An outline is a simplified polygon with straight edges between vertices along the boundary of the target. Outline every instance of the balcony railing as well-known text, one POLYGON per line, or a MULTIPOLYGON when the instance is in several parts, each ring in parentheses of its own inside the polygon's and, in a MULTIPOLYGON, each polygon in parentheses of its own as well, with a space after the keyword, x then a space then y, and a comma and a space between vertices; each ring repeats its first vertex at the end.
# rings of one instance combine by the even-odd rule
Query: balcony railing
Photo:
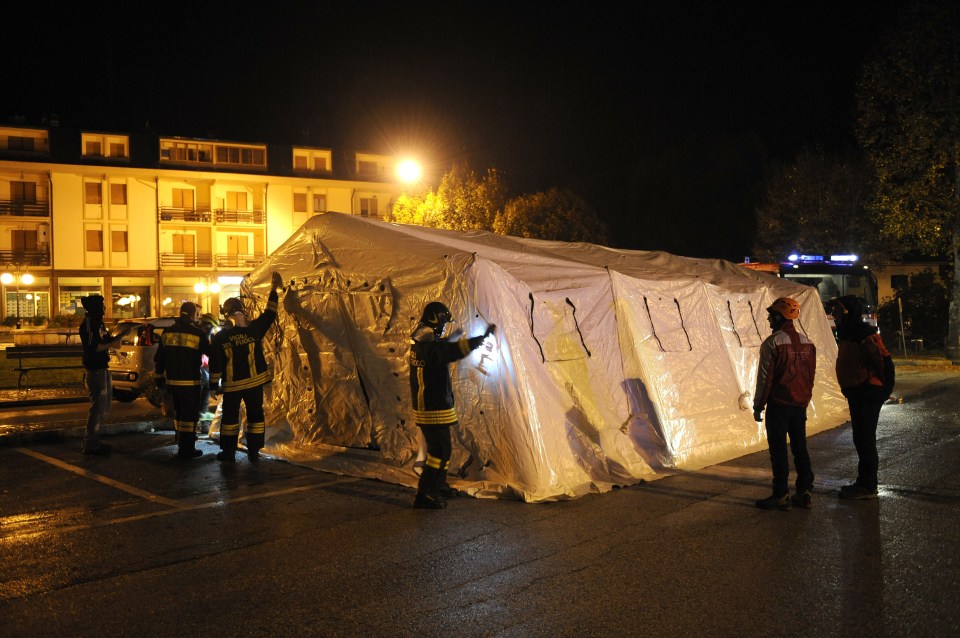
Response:
POLYGON ((17 200, 0 200, 0 215, 48 217, 50 213, 49 208, 49 202, 45 201, 38 201, 32 202, 17 200))
POLYGON ((161 206, 159 212, 159 218, 161 222, 166 221, 201 222, 210 222, 211 218, 211 212, 208 207, 188 208, 161 206))
POLYGON ((160 253, 160 263, 161 267, 181 267, 185 268, 202 267, 211 268, 213 263, 213 255, 209 253, 160 253))
POLYGON ((244 211, 224 209, 218 209, 214 211, 216 221, 219 223, 242 223, 263 224, 265 220, 265 215, 263 210, 248 210, 244 211))
POLYGON ((50 266, 50 255, 48 251, 7 250, 0 250, 0 263, 7 264, 14 264, 26 266, 50 266))
POLYGON ((216 254, 215 259, 217 268, 232 269, 252 269, 259 265, 265 258, 264 254, 243 255, 233 254, 216 254))

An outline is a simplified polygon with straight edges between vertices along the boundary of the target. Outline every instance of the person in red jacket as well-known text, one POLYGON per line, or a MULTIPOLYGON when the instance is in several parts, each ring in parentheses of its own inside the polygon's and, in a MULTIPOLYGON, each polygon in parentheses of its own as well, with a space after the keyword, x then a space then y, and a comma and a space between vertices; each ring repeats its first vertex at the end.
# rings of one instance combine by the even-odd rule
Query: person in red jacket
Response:
POLYGON ((857 297, 850 295, 834 299, 828 304, 837 329, 838 347, 838 357, 836 363, 836 373, 841 390, 848 402, 853 440, 858 456, 858 476, 853 484, 842 486, 839 495, 841 499, 876 499, 878 483, 878 454, 876 436, 879 417, 882 406, 889 397, 892 387, 885 387, 885 380, 893 371, 889 354, 876 328, 863 321, 862 303, 857 297), (885 371, 885 359, 891 368, 885 371))
POLYGON ((760 346, 756 389, 754 395, 753 413, 756 421, 763 420, 763 413, 766 408, 765 425, 773 476, 771 496, 755 501, 758 508, 788 510, 794 505, 808 509, 812 506, 811 494, 814 478, 806 442, 806 409, 811 399, 816 368, 816 347, 806 336, 798 333, 793 323, 799 316, 800 304, 791 298, 783 297, 775 300, 768 310, 768 322, 773 332, 760 346), (796 469, 795 495, 789 496, 789 464, 787 450, 788 434, 796 469))

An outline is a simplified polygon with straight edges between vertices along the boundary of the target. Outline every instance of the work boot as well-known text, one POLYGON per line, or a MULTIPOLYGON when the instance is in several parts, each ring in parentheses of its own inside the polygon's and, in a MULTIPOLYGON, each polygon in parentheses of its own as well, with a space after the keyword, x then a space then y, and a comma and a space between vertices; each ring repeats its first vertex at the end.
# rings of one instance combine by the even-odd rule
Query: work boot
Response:
POLYGON ((445 499, 458 497, 461 493, 459 490, 449 485, 446 480, 447 474, 447 470, 438 470, 439 473, 435 481, 436 488, 432 491, 437 494, 438 494, 445 499))
POLYGON ((187 432, 181 432, 179 437, 177 457, 180 459, 192 459, 203 455, 202 451, 195 448, 195 445, 197 438, 196 434, 187 432))
POLYGON ((221 451, 217 455, 217 460, 224 463, 235 463, 235 455, 238 443, 239 435, 227 436, 221 434, 220 441, 221 451))
POLYGON ((759 508, 769 510, 778 509, 784 511, 789 511, 791 508, 791 502, 788 494, 776 495, 778 494, 774 494, 764 499, 756 500, 755 505, 759 508))
POLYGON ((436 494, 417 494, 413 506, 414 508, 423 509, 430 509, 437 510, 446 508, 447 504, 443 499, 436 494))
POLYGON ((252 463, 259 463, 260 458, 259 450, 264 446, 265 435, 263 433, 255 434, 248 433, 246 437, 248 460, 252 463))

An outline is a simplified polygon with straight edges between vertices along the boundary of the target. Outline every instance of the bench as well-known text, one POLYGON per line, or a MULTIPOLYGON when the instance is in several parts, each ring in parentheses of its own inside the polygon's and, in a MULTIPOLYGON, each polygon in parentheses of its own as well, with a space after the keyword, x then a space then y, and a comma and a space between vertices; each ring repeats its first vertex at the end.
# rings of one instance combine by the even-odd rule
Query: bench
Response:
MULTIPOLYGON (((41 365, 35 366, 24 366, 23 359, 70 358, 81 358, 83 353, 82 345, 62 345, 35 345, 13 346, 6 348, 6 359, 18 359, 18 366, 11 370, 18 373, 18 379, 17 390, 21 392, 30 372, 41 370, 65 370, 84 369, 82 365, 77 364, 69 365, 45 366, 41 365)), ((29 391, 29 387, 25 389, 29 391)))

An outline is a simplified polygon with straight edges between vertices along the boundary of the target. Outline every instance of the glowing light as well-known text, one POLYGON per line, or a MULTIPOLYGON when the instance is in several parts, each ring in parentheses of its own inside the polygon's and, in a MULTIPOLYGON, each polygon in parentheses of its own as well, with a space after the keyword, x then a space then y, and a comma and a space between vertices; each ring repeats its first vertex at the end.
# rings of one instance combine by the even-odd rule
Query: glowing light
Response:
POLYGON ((850 263, 858 261, 858 256, 854 254, 841 254, 839 255, 831 255, 830 261, 837 262, 850 262, 850 263))
POLYGON ((4 272, 0 277, 0 281, 5 285, 9 285, 14 281, 14 277, 12 274, 4 272))
POLYGON ((26 273, 21 276, 21 282, 27 285, 30 285, 34 283, 35 279, 33 275, 29 273, 26 273))
POLYGON ((206 291, 206 286, 203 282, 198 282, 194 285, 193 290, 198 294, 202 293, 206 291))
POLYGON ((209 287, 208 289, 210 293, 214 293, 215 294, 220 292, 221 288, 221 287, 219 283, 212 283, 209 287))
POLYGON ((243 277, 239 276, 222 276, 218 277, 218 281, 221 286, 235 285, 239 285, 243 282, 243 277))
POLYGON ((168 305, 172 303, 172 298, 170 297, 166 297, 162 302, 164 306, 168 305))
POLYGON ((118 306, 125 306, 130 305, 130 299, 127 297, 123 297, 116 301, 118 306))
POLYGON ((30 301, 33 300, 33 296, 31 293, 27 293, 25 297, 26 299, 26 300, 30 301))
POLYGON ((795 262, 799 259, 799 255, 794 253, 788 256, 788 260, 791 262, 795 262))
POLYGON ((422 174, 422 168, 419 162, 409 158, 401 161, 397 164, 396 172, 398 179, 405 183, 415 183, 421 180, 422 174))

